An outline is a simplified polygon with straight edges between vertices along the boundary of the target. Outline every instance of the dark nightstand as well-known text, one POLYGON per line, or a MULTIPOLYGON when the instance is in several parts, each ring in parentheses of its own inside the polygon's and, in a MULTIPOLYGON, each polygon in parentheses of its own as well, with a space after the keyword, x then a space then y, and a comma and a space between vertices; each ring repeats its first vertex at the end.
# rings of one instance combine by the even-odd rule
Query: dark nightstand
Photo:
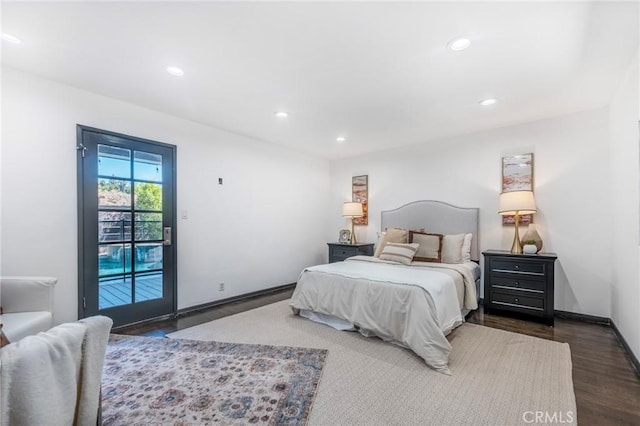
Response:
POLYGON ((359 243, 351 245, 352 244, 334 243, 327 243, 329 248, 329 263, 339 262, 353 256, 360 255, 372 256, 374 252, 374 243, 359 243))
POLYGON ((554 266, 557 256, 553 253, 540 253, 532 255, 514 254, 508 251, 488 250, 484 252, 484 311, 488 313, 494 311, 507 311, 530 315, 541 319, 548 325, 554 325, 554 266))

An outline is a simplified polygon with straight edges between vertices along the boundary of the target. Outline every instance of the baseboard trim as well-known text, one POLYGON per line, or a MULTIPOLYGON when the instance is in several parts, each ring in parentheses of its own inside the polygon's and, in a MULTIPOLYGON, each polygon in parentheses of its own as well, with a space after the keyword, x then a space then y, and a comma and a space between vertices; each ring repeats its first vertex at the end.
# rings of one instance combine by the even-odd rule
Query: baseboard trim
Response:
POLYGON ((611 321, 609 318, 577 313, 567 311, 555 310, 554 312, 554 316, 559 318, 579 321, 583 322, 594 323, 604 325, 610 325, 611 321))
POLYGON ((124 329, 143 324, 159 321, 170 319, 176 316, 172 313, 168 314, 142 320, 127 324, 120 325, 111 329, 111 332, 116 333, 124 329))
POLYGON ((179 309, 176 316, 182 316, 197 311, 221 305, 238 301, 266 295, 280 291, 296 287, 296 283, 287 284, 278 286, 239 295, 206 303, 185 308, 179 309))
POLYGON ((610 325, 616 336, 621 345, 629 358, 635 370, 636 374, 640 376, 640 361, 635 355, 615 324, 614 320, 610 320, 610 325))

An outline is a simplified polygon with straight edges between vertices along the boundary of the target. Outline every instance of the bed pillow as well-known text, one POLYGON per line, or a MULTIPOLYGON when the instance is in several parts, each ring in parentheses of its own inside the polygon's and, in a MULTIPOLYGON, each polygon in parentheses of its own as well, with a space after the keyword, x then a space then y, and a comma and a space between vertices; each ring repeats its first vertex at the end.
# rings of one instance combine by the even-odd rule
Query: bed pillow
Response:
POLYGON ((379 241, 378 245, 374 254, 375 257, 379 257, 387 243, 399 243, 403 244, 408 242, 408 232, 406 229, 394 228, 387 228, 385 232, 382 233, 382 237, 379 241))
POLYGON ((386 260, 401 263, 407 265, 411 263, 418 249, 419 244, 415 243, 408 244, 392 243, 387 243, 384 247, 380 256, 380 260, 386 260))
POLYGON ((442 245, 441 262, 444 263, 454 264, 463 263, 462 250, 465 234, 456 234, 454 235, 444 235, 442 245))
POLYGON ((464 237, 462 248, 462 261, 465 262, 470 262, 471 260, 470 254, 471 248, 471 244, 473 236, 471 233, 467 233, 464 237))
POLYGON ((418 243, 419 247, 413 259, 414 261, 431 262, 441 263, 441 254, 443 234, 436 234, 414 231, 409 231, 409 243, 418 243))

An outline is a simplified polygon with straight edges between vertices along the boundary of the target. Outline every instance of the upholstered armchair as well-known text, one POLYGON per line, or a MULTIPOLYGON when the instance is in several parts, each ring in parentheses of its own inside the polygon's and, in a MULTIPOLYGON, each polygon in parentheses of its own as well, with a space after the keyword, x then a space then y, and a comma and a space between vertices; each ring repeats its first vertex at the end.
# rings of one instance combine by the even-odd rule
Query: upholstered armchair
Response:
POLYGON ((37 335, 27 336, 0 349, 0 425, 94 426, 102 424, 100 399, 102 371, 112 322, 110 318, 102 316, 94 316, 75 322, 61 324, 37 335))
POLYGON ((2 330, 11 342, 15 342, 26 336, 49 330, 53 325, 53 288, 57 282, 57 278, 43 277, 0 277, 0 306, 3 310, 0 314, 0 324, 3 324, 2 330))

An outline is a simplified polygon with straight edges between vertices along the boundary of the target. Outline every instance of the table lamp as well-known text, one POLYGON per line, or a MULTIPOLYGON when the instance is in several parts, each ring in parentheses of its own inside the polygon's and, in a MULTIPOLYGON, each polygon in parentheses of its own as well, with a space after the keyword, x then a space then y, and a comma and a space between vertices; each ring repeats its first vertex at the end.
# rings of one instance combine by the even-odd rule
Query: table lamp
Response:
POLYGON ((519 235, 519 216, 522 214, 531 214, 536 213, 536 209, 533 191, 513 191, 509 192, 500 193, 500 206, 499 215, 515 215, 515 230, 511 253, 518 254, 522 254, 523 251, 519 235))
POLYGON ((362 203, 356 202, 345 202, 343 205, 343 212, 342 216, 345 217, 351 218, 351 235, 350 244, 357 244, 354 231, 354 218, 361 217, 364 215, 363 211, 363 207, 362 203))

